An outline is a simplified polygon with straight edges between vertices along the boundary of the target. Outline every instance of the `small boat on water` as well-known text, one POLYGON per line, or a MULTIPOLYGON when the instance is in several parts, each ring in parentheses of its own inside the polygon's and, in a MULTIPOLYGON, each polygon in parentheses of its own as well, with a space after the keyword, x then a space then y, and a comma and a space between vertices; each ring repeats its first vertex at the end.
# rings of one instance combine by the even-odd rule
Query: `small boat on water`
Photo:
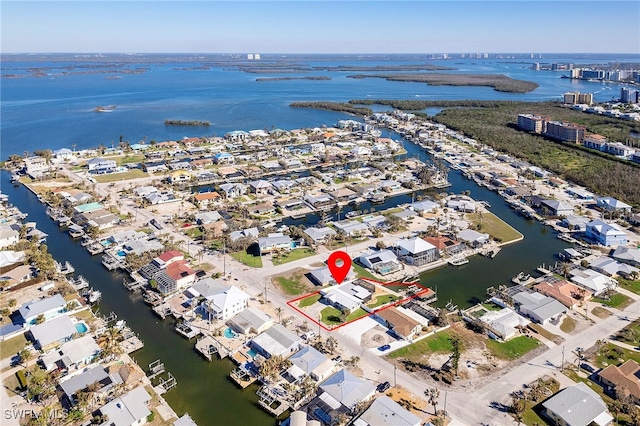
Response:
POLYGON ((14 173, 15 174, 12 174, 10 179, 11 183, 16 184, 20 183, 19 182, 20 176, 14 173))
POLYGON ((453 258, 448 261, 449 264, 453 266, 460 266, 469 263, 469 261, 467 258, 463 257, 456 257, 458 258, 453 258))
POLYGON ((100 291, 94 290, 95 291, 91 291, 88 296, 87 299, 90 304, 96 303, 101 299, 102 295, 100 291))

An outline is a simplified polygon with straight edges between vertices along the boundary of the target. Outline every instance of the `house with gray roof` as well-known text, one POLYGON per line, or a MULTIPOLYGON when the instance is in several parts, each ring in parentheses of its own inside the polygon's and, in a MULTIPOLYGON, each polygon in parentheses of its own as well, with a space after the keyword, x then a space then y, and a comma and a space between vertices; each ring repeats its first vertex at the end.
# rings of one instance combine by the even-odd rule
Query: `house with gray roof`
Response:
POLYGON ((260 334, 269 328, 274 325, 274 320, 268 315, 259 309, 254 307, 248 307, 237 314, 229 320, 227 321, 227 325, 236 332, 243 334, 253 333, 260 334))
POLYGON ((574 211, 573 205, 564 201, 551 199, 546 199, 541 201, 542 206, 547 208, 552 215, 557 216, 564 216, 572 214, 574 211))
POLYGON ((151 414, 148 405, 151 400, 151 397, 142 385, 133 390, 111 401, 99 409, 100 413, 108 419, 100 426, 131 426, 146 423, 147 417, 151 414))
POLYGON ((77 332, 76 328, 70 318, 65 314, 30 328, 29 332, 37 348, 44 351, 51 347, 70 341, 77 332))
POLYGON ((375 395, 375 388, 372 384, 357 377, 345 369, 341 369, 330 377, 319 386, 320 391, 330 397, 329 401, 333 400, 351 411, 360 401, 366 401, 375 395))
POLYGON ((305 375, 309 376, 316 381, 321 381, 327 378, 334 371, 335 363, 323 354, 311 346, 305 346, 289 358, 292 364, 285 373, 297 381, 305 375))
POLYGON ((311 238, 315 243, 319 244, 325 242, 328 236, 336 235, 336 231, 331 228, 324 226, 326 227, 317 228, 313 227, 305 228, 303 232, 311 238))
POLYGON ((382 395, 375 400, 371 405, 358 419, 353 422, 353 426, 422 426, 421 419, 401 406, 386 395, 382 395))
POLYGON ((53 296, 25 303, 18 309, 18 313, 24 323, 32 325, 36 323, 36 318, 41 315, 43 316, 45 321, 49 320, 63 314, 67 303, 60 294, 55 294, 53 296))
POLYGON ((640 249, 632 247, 618 246, 611 255, 615 259, 620 262, 628 264, 634 266, 640 267, 640 249))
POLYGON ((458 240, 462 241, 472 247, 478 247, 488 243, 489 241, 489 234, 485 233, 481 233, 474 230, 469 229, 465 229, 460 231, 457 236, 458 240))
POLYGON ((235 241, 241 238, 245 237, 258 238, 259 234, 259 232, 258 228, 254 227, 245 229, 242 230, 234 231, 229 234, 231 241, 235 241))
POLYGON ((293 248, 294 244, 289 236, 271 234, 266 237, 262 237, 258 238, 258 244, 260 252, 260 255, 271 252, 275 250, 290 250, 293 248))
POLYGON ((432 201, 428 200, 422 200, 424 201, 419 201, 411 204, 409 205, 409 209, 413 210, 419 213, 426 213, 431 212, 437 209, 438 208, 438 204, 432 201))
MULTIPOLYGON (((333 285, 337 284, 333 276, 329 270, 328 266, 323 267, 319 268, 310 271, 307 275, 310 279, 318 285, 322 286, 333 285)), ((352 268, 345 279, 346 280, 350 280, 355 279, 356 275, 352 268)))
POLYGON ((350 236, 361 234, 368 232, 369 228, 366 224, 358 221, 352 220, 345 220, 347 221, 334 222, 333 225, 340 233, 350 236))
POLYGON ((286 358, 291 354, 297 351, 301 347, 302 339, 297 335, 280 324, 276 324, 250 341, 250 346, 259 353, 268 359, 275 355, 280 355, 286 358))
POLYGON ((402 269, 402 265, 398 260, 396 255, 390 250, 382 250, 371 253, 363 253, 358 259, 359 263, 371 270, 382 275, 386 275, 402 269))
POLYGON ((119 374, 109 374, 101 364, 79 374, 67 378, 59 383, 60 388, 64 392, 65 396, 72 405, 75 404, 75 395, 80 391, 87 388, 89 385, 98 384, 99 389, 99 393, 103 394, 111 389, 114 385, 122 383, 124 382, 119 374))
POLYGON ((41 361, 47 371, 57 368, 69 369, 72 368, 78 368, 93 361, 97 356, 101 350, 94 338, 90 335, 86 335, 63 344, 57 351, 53 351, 42 356, 41 361))
POLYGON ((408 264, 416 266, 421 266, 439 259, 439 252, 437 247, 427 242, 423 239, 418 237, 414 237, 409 239, 401 239, 396 242, 395 246, 398 257, 403 261, 408 264))
POLYGON ((601 197, 596 199, 596 205, 603 210, 608 211, 613 211, 629 213, 631 212, 631 206, 621 201, 611 197, 601 197))
POLYGON ((571 426, 586 426, 590 425, 603 426, 610 425, 613 419, 601 397, 584 383, 580 382, 561 391, 546 401, 542 404, 544 409, 543 414, 552 420, 557 424, 571 426))
POLYGON ((530 293, 525 291, 518 293, 512 297, 520 313, 538 323, 545 324, 552 319, 559 318, 567 309, 565 306, 555 299, 540 293, 530 293))

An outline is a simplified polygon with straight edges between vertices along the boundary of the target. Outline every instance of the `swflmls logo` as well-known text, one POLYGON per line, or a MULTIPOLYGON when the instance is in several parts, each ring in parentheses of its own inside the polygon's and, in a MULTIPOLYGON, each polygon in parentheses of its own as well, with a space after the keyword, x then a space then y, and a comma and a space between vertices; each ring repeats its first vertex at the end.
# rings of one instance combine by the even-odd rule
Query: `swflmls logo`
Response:
MULTIPOLYGON (((38 418, 41 414, 31 409, 4 409, 4 419, 9 420, 13 419, 16 420, 20 420, 30 418, 38 418)), ((41 413, 49 419, 61 419, 66 418, 67 414, 67 410, 63 409, 55 409, 45 412, 47 413, 41 413)))

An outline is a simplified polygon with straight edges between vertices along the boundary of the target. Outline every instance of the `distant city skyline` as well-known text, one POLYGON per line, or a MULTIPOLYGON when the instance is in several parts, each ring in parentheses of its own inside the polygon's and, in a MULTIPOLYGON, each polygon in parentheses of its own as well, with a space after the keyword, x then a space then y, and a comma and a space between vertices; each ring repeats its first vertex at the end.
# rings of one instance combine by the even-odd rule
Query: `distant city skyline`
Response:
POLYGON ((3 1, 1 5, 1 53, 48 53, 52 52, 105 53, 310 53, 447 53, 462 52, 485 53, 636 53, 640 55, 640 38, 636 27, 627 25, 631 16, 640 16, 640 2, 631 0, 602 3, 594 1, 404 1, 321 1, 198 1, 186 2, 164 1, 3 1))

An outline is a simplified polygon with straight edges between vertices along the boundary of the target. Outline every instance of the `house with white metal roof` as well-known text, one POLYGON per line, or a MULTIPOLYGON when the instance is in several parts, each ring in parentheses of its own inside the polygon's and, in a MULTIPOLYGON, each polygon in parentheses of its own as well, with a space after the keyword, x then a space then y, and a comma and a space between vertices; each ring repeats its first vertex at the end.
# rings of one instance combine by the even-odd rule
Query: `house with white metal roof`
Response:
POLYGON ((309 376, 316 381, 321 381, 327 378, 334 370, 336 364, 326 356, 311 346, 305 346, 289 358, 292 364, 287 370, 286 374, 297 380, 298 380, 305 375, 309 376))
POLYGON ((280 324, 276 324, 250 341, 250 346, 267 359, 275 355, 287 357, 298 350, 301 346, 303 340, 297 335, 280 324))
POLYGON ((108 419, 100 426, 127 426, 138 425, 146 423, 147 417, 151 414, 148 405, 151 400, 151 397, 142 385, 133 390, 111 401, 99 409, 100 413, 108 419))
POLYGON ((628 242, 628 237, 625 231, 618 225, 614 223, 608 223, 598 219, 589 222, 586 226, 586 231, 585 235, 592 240, 604 246, 609 246, 626 245, 628 242))
POLYGON ((64 313, 67 302, 64 299, 60 294, 55 294, 53 296, 25 303, 18 309, 18 313, 25 324, 35 324, 38 316, 42 315, 45 321, 51 319, 64 313))
POLYGON ((607 406, 599 395, 588 387, 585 383, 580 382, 561 391, 546 401, 542 404, 544 409, 543 414, 558 424, 572 426, 586 426, 590 425, 603 426, 610 425, 614 419, 607 410, 607 406))
MULTIPOLYGON (((328 267, 326 266, 312 270, 308 273, 308 277, 314 282, 321 286, 336 285, 337 283, 333 277, 328 267)), ((356 275, 352 268, 345 279, 346 280, 350 280, 355 279, 356 275)))
POLYGON ((94 338, 90 335, 86 335, 77 339, 64 343, 57 351, 53 351, 42 356, 41 361, 47 371, 50 371, 56 368, 62 368, 67 369, 74 368, 78 368, 91 362, 97 357, 101 350, 94 338))
POLYGON ((439 251, 435 246, 418 237, 414 237, 409 239, 400 239, 395 244, 397 256, 403 261, 408 264, 416 266, 421 266, 439 259, 439 251))
POLYGON ((521 314, 530 318, 534 321, 544 325, 551 320, 559 318, 564 313, 566 313, 568 307, 566 307, 554 298, 535 292, 530 293, 525 291, 516 294, 512 297, 518 309, 521 314))
POLYGON ((366 411, 357 419, 353 422, 353 426, 421 426, 422 422, 420 418, 415 415, 387 396, 383 395, 376 399, 366 411))
POLYGON ((44 351, 49 348, 65 342, 70 341, 77 332, 76 328, 70 318, 66 315, 62 315, 30 328, 29 332, 37 348, 44 351))
POLYGON ((274 320, 268 315, 259 309, 254 307, 248 307, 237 314, 227 321, 227 325, 236 332, 243 334, 254 333, 259 334, 265 331, 269 328, 274 325, 274 320))
POLYGON ((319 386, 319 390, 328 397, 328 402, 336 402, 341 405, 352 411, 359 402, 368 400, 375 395, 375 387, 370 383, 362 380, 343 368, 342 369, 335 373, 319 386))

